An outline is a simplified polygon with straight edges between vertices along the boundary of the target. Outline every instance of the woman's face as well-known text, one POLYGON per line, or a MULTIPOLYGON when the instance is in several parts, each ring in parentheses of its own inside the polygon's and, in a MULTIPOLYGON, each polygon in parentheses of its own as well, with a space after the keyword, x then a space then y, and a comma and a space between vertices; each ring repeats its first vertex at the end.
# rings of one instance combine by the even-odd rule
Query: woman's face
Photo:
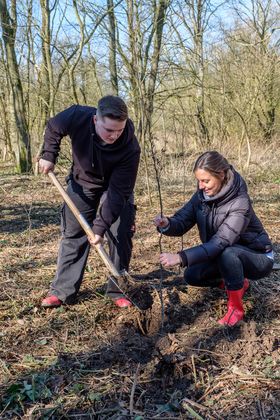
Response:
POLYGON ((213 196, 217 194, 220 190, 222 186, 223 182, 225 176, 223 171, 222 171, 218 174, 214 176, 214 175, 207 171, 202 169, 197 169, 194 174, 198 182, 198 185, 199 189, 203 190, 207 196, 213 196))

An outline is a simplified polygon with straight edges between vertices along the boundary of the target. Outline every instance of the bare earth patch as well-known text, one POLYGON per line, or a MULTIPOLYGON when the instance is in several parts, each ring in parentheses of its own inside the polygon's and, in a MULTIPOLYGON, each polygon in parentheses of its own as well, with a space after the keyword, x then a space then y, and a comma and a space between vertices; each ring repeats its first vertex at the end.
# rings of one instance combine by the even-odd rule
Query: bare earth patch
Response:
MULTIPOLYGON (((52 310, 42 310, 40 301, 46 293, 55 271, 57 250, 59 241, 59 210, 61 198, 47 179, 33 177, 3 176, 1 180, 0 227, 0 315, 1 319, 0 342, 0 419, 7 419, 173 419, 278 419, 280 415, 280 356, 279 352, 280 320, 280 271, 275 271, 267 278, 252 283, 245 297, 246 319, 234 329, 221 328, 216 321, 225 312, 226 304, 225 294, 218 289, 187 288, 182 281, 182 273, 175 271, 161 271, 158 263, 159 237, 152 225, 153 216, 159 212, 156 195, 152 207, 146 194, 137 196, 137 227, 130 273, 135 280, 134 298, 146 303, 143 311, 136 308, 120 311, 104 294, 107 272, 94 249, 90 255, 83 285, 76 304, 52 310)), ((280 251, 280 230, 279 185, 258 183, 252 190, 256 212, 261 218, 273 241, 278 264, 280 251)), ((170 214, 183 204, 182 194, 166 192, 162 194, 166 214, 170 214)), ((163 238, 163 246, 166 251, 179 250, 182 245, 181 238, 163 238)), ((188 247, 199 242, 195 229, 185 236, 183 246, 188 247)))

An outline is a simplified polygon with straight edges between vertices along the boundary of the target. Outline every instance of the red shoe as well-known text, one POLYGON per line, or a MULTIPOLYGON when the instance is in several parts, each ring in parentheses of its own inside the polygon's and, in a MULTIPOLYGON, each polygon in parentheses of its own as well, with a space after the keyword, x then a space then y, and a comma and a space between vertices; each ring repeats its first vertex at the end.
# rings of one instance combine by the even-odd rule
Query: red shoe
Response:
POLYGON ((124 308, 132 306, 132 304, 128 299, 124 298, 117 298, 119 299, 114 299, 114 301, 115 305, 121 308, 124 308))
POLYGON ((243 291, 243 297, 244 295, 250 286, 249 280, 246 278, 244 278, 243 291))
POLYGON ((244 318, 244 311, 243 307, 242 298, 244 294, 244 285, 243 288, 235 291, 227 290, 228 300, 228 310, 226 314, 223 318, 218 321, 219 324, 229 326, 231 327, 235 325, 244 318))
POLYGON ((53 308, 58 307, 62 305, 62 301, 56 296, 55 295, 51 295, 42 300, 41 305, 42 307, 47 308, 53 308))

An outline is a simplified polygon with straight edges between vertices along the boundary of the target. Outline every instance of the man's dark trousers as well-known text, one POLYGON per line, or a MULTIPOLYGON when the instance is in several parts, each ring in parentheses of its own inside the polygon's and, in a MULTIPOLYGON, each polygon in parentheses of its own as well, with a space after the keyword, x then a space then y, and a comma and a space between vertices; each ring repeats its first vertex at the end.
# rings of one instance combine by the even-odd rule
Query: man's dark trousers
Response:
MULTIPOLYGON (((61 228, 62 236, 59 249, 56 274, 51 286, 50 294, 56 295, 63 303, 71 303, 77 294, 79 290, 83 277, 86 265, 90 247, 87 237, 76 218, 66 204, 64 204, 61 213, 61 228)), ((111 227, 110 231, 106 233, 109 245, 109 253, 112 260, 118 270, 128 270, 132 251, 132 239, 134 231, 135 215, 135 208, 132 197, 124 207, 119 218, 111 227)), ((97 193, 78 185, 71 176, 68 180, 67 192, 70 197, 89 224, 92 225, 97 213, 102 193, 97 193)), ((122 296, 116 285, 109 280, 107 287, 107 296, 114 298, 118 298, 122 296)))

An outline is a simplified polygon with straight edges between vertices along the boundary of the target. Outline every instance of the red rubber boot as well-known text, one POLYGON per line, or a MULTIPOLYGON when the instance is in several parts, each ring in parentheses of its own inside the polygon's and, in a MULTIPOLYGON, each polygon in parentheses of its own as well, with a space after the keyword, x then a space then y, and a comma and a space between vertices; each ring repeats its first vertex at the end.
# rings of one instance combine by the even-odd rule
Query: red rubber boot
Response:
MULTIPOLYGON (((244 283, 243 287, 244 293, 245 295, 245 293, 249 287, 250 285, 249 280, 246 278, 244 278, 244 283)), ((226 289, 224 280, 222 279, 217 287, 222 290, 225 290, 226 289)))
POLYGON ((244 285, 243 288, 238 290, 234 291, 227 290, 228 300, 228 310, 226 314, 223 318, 218 321, 219 324, 229 326, 233 326, 243 319, 244 315, 244 311, 243 306, 242 299, 245 292, 244 289, 244 285))
POLYGON ((243 297, 245 293, 247 291, 250 286, 249 280, 246 278, 244 278, 243 291, 243 297))

